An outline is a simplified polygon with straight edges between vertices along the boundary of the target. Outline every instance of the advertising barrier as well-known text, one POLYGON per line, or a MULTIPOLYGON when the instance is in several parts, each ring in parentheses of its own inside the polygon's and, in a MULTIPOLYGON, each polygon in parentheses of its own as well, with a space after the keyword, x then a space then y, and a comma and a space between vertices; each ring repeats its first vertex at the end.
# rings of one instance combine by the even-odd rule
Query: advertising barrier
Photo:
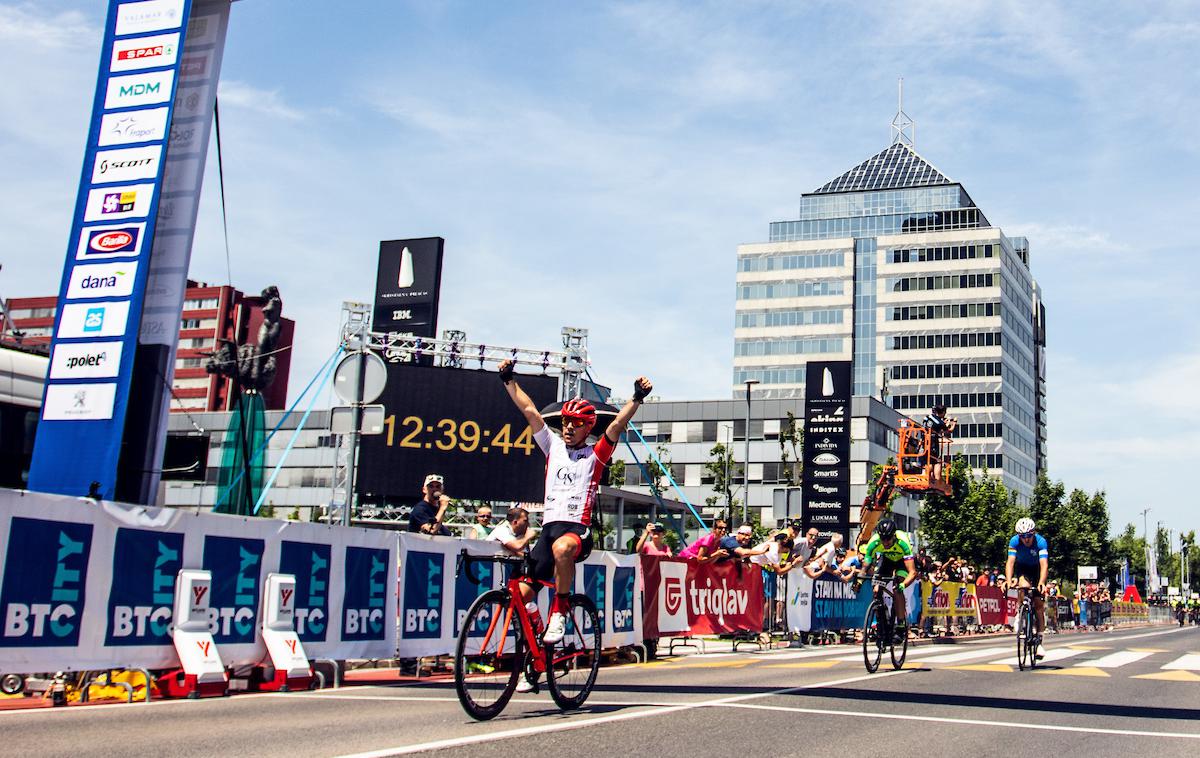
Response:
POLYGON ((931 583, 921 582, 921 595, 924 614, 928 617, 945 617, 949 619, 976 618, 976 585, 967 583, 943 582, 935 588, 931 583))
POLYGON ((654 639, 665 637, 728 633, 739 631, 762 631, 764 606, 762 572, 757 566, 727 561, 701 564, 683 559, 641 556, 641 565, 645 590, 642 605, 644 617, 645 638, 654 639))
POLYGON ((296 576, 295 627, 307 653, 314 658, 390 657, 395 649, 395 590, 396 543, 394 534, 366 529, 180 511, 0 489, 0 671, 24 673, 127 667, 164 668, 180 665, 171 637, 176 578, 182 568, 210 571, 208 627, 226 665, 256 664, 267 655, 261 637, 261 600, 267 575, 274 572, 296 576))
POLYGON ((975 586, 975 595, 978 612, 978 622, 983 626, 1003 625, 1009 621, 1007 593, 999 588, 990 586, 975 586))
MULTIPOLYGON (((872 587, 869 581, 865 581, 857 594, 853 592, 852 585, 832 576, 823 575, 814 580, 801 572, 794 572, 789 575, 789 590, 787 600, 787 621, 789 630, 795 632, 814 632, 861 628, 872 597, 872 587)), ((920 610, 918 583, 904 590, 909 624, 916 623, 920 610)))
MULTIPOLYGON (((503 586, 507 575, 500 564, 477 562, 471 566, 478 583, 473 582, 466 570, 456 577, 457 562, 461 550, 466 549, 471 555, 490 556, 497 554, 500 545, 496 542, 404 533, 399 536, 400 596, 398 623, 398 657, 410 658, 450 654, 454 652, 461 625, 472 602, 485 591, 503 586)), ((642 641, 642 611, 638 599, 637 557, 605 552, 594 552, 576 568, 576 591, 586 594, 595 602, 603 626, 602 645, 607 648, 638 644, 642 641)), ((548 617, 550 593, 542 590, 537 598, 544 619, 548 617)))

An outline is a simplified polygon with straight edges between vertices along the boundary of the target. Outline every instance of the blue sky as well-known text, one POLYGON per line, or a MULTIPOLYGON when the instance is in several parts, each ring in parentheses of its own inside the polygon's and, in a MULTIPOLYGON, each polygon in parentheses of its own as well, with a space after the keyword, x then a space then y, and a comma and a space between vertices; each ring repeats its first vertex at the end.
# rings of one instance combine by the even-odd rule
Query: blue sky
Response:
MULTIPOLYGON (((248 291, 279 284, 286 314, 298 321, 292 388, 294 395, 334 347, 341 300, 370 299, 379 239, 439 235, 448 239, 440 326, 464 329, 473 342, 554 348, 562 325, 588 327, 597 380, 621 387, 646 372, 667 400, 729 396, 735 246, 766 239, 768 222, 795 217, 799 197, 888 145, 898 75, 905 78, 905 109, 917 122, 917 149, 947 175, 964 184, 995 226, 1030 239, 1033 272, 1043 287, 1049 313, 1050 474, 1070 486, 1108 491, 1116 529, 1151 506, 1150 518, 1178 530, 1200 527, 1185 478, 1200 449, 1200 273, 1192 219, 1200 217, 1195 187, 1200 161, 1200 72, 1193 52, 1200 39, 1200 9, 1189 3, 1107 7, 1090 3, 529 3, 243 0, 234 5, 221 88, 233 285, 248 291)), ((51 293, 57 288, 88 126, 105 2, 0 0, 0 227, 0 294, 6 297, 51 293)), ((212 283, 227 282, 214 165, 210 160, 191 277, 212 283)))

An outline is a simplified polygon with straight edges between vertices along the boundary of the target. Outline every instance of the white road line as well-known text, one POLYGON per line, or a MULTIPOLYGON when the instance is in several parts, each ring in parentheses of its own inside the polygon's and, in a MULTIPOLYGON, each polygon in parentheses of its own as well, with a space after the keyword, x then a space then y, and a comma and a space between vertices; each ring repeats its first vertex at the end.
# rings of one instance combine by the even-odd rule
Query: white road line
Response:
MULTIPOLYGON (((1066 647, 1060 647, 1046 650, 1044 658, 1038 661, 1039 665, 1055 661, 1062 660, 1080 655, 1088 651, 1076 650, 1066 647)), ((1014 657, 993 661, 991 663, 996 664, 1000 664, 1013 666, 1018 665, 1018 658, 1014 657)))
POLYGON ((839 650, 808 650, 773 654, 769 657, 773 660, 786 660, 838 655, 845 651, 839 650))
POLYGON ((959 717, 940 717, 870 712, 841 711, 825 709, 747 704, 721 704, 717 707, 737 708, 820 715, 841 716, 853 718, 869 718, 943 723, 957 725, 1012 728, 1026 730, 1077 732, 1125 736, 1170 738, 1200 740, 1200 733, 1162 732, 1110 729, 1095 727, 1080 727, 1062 725, 968 719, 959 717))
POLYGON ((1173 628, 1163 631, 1150 632, 1127 636, 1113 637, 1107 637, 1106 639, 1119 642, 1127 640, 1158 636, 1177 633, 1183 631, 1187 631, 1187 627, 1183 628, 1173 628))
POLYGON ((1005 652, 1009 649, 1008 645, 1003 647, 994 647, 943 654, 919 659, 919 661, 922 665, 928 663, 948 663, 968 660, 974 658, 989 656, 1005 652))
POLYGON ((1173 670, 1200 670, 1200 654, 1185 654, 1179 658, 1161 667, 1162 669, 1173 670))
POLYGON ((1154 654, 1149 652, 1131 651, 1117 651, 1092 661, 1085 661, 1075 665, 1080 666, 1089 666, 1103 669, 1110 668, 1117 668, 1140 660, 1154 654))
POLYGON ((540 724, 534 726, 402 746, 342 756, 340 758, 380 758, 462 746, 518 737, 581 729, 591 726, 663 715, 704 707, 719 706, 817 688, 843 685, 870 679, 874 680, 910 673, 903 670, 860 676, 765 692, 670 706, 556 723, 540 724))

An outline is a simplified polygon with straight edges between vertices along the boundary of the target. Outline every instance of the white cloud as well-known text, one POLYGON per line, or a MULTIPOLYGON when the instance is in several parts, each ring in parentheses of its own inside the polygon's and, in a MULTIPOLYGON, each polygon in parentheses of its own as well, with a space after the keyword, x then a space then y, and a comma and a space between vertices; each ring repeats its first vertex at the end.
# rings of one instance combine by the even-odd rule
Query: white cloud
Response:
POLYGON ((32 4, 26 3, 14 6, 0 6, 0 43, 54 50, 68 49, 78 47, 97 47, 99 28, 88 21, 88 17, 78 11, 67 11, 59 13, 48 13, 32 4))
POLYGON ((240 80, 222 79, 219 86, 220 105, 225 106, 247 109, 272 118, 288 121, 300 121, 306 117, 302 111, 286 103, 278 89, 267 90, 258 88, 240 80))
POLYGON ((1037 255, 1085 255, 1089 256, 1108 255, 1149 254, 1148 249, 1137 250, 1127 243, 1112 238, 1109 233, 1096 227, 1070 223, 1061 224, 1031 223, 1017 223, 1004 226, 1009 234, 1028 237, 1035 247, 1037 255))

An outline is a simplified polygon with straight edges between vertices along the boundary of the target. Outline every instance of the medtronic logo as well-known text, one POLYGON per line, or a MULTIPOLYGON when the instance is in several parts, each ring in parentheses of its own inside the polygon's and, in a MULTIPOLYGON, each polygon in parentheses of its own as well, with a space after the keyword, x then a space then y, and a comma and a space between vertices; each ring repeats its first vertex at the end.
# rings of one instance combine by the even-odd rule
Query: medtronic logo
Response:
POLYGON ((105 645, 165 644, 170 642, 170 627, 173 617, 175 579, 182 566, 183 534, 124 528, 117 531, 114 549, 112 583, 108 603, 108 616, 105 634, 105 645))
MULTIPOLYGON (((342 639, 348 641, 385 640, 385 624, 386 594, 389 574, 390 554, 388 550, 353 547, 347 547, 345 561, 345 579, 342 627, 342 639)), ((437 594, 437 613, 434 617, 434 638, 440 636, 441 582, 441 558, 439 554, 436 574, 437 594)), ((435 583, 435 574, 431 571, 426 578, 426 587, 435 583)))
POLYGON ((0 612, 3 618, 3 630, 0 636, 0 647, 72 647, 78 645, 86 595, 85 591, 93 527, 86 523, 73 523, 13 517, 9 534, 3 584, 0 594, 0 612))
POLYGON ((261 591, 260 580, 264 543, 263 539, 247 539, 209 535, 205 537, 202 567, 212 573, 211 599, 209 610, 209 628, 217 644, 251 642, 255 640, 255 623, 261 591))
POLYGON ((841 460, 839 457, 831 453, 820 453, 812 459, 813 463, 824 466, 831 466, 839 464, 841 460))
POLYGON ((325 642, 328 630, 329 574, 331 551, 330 545, 289 541, 281 541, 280 573, 296 576, 295 625, 297 634, 303 642, 325 642))
POLYGON ((402 616, 404 637, 416 639, 438 639, 441 633, 443 600, 444 556, 440 553, 417 551, 408 551, 406 555, 404 577, 404 606, 402 616))

